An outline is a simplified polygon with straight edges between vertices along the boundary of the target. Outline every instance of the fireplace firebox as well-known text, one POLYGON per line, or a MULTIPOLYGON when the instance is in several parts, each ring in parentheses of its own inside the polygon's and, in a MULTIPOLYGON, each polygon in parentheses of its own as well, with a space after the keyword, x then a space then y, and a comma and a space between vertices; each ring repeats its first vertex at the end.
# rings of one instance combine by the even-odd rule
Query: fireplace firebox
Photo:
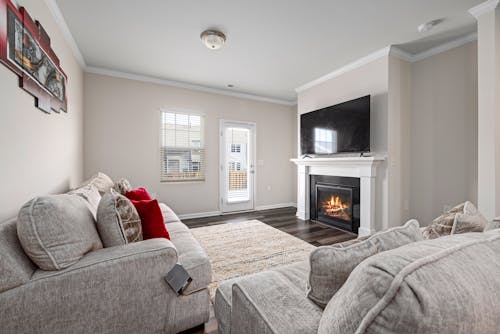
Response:
POLYGON ((360 222, 360 178, 317 175, 310 175, 310 208, 311 220, 317 221, 337 227, 354 233, 358 233, 360 222))

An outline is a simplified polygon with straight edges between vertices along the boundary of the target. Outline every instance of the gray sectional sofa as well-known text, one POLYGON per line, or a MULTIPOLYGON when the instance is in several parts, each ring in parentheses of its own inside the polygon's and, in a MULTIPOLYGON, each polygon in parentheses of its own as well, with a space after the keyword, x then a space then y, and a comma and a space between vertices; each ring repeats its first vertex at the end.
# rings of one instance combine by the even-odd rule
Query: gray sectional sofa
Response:
POLYGON ((354 247, 359 254, 352 254, 353 259, 366 249, 373 248, 375 255, 370 256, 355 267, 324 308, 307 297, 307 287, 311 282, 309 262, 295 264, 227 281, 220 284, 216 293, 215 308, 220 334, 276 334, 393 333, 500 334, 500 229, 494 229, 486 232, 451 235, 432 240, 420 240, 388 250, 382 249, 380 240, 364 241, 369 245, 360 247, 356 243, 345 246, 339 245, 323 250, 323 259, 329 251, 349 253, 354 247))
POLYGON ((167 333, 176 333, 205 323, 209 318, 209 294, 207 288, 212 276, 210 263, 206 254, 187 228, 167 206, 162 203, 161 207, 171 239, 151 239, 114 247, 101 248, 86 254, 76 263, 62 270, 46 271, 39 269, 24 252, 17 235, 15 219, 0 223, 0 333, 167 333), (177 296, 164 280, 164 276, 177 262, 181 263, 194 279, 182 296, 177 296))

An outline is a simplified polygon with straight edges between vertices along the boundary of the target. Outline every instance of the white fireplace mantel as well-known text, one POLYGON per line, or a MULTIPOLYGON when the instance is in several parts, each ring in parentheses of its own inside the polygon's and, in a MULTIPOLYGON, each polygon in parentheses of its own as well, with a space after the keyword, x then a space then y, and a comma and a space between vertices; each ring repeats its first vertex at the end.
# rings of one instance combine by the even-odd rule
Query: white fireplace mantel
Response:
POLYGON ((306 220, 310 218, 310 175, 324 175, 360 178, 360 225, 358 235, 367 235, 374 232, 375 214, 375 193, 377 170, 377 166, 387 158, 383 157, 339 157, 337 158, 315 158, 291 159, 298 167, 297 200, 297 217, 306 220))

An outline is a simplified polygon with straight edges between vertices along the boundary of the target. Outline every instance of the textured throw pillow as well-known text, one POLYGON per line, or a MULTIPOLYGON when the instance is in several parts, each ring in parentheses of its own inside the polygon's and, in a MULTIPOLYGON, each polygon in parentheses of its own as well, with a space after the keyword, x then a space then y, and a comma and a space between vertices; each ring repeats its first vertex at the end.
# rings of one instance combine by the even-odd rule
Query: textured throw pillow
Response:
POLYGON ((145 188, 142 187, 140 188, 129 191, 127 191, 125 195, 128 199, 137 201, 146 200, 152 200, 151 196, 150 195, 145 188))
POLYGON ((81 197, 67 194, 38 197, 28 202, 21 208, 18 216, 17 229, 19 239, 25 252, 37 266, 44 270, 59 270, 70 266, 78 261, 88 252, 102 248, 102 244, 95 226, 95 222, 85 200, 81 197))
POLYGON ((101 194, 103 194, 109 192, 111 188, 112 188, 114 184, 111 178, 107 175, 103 173, 99 172, 93 176, 89 179, 83 182, 81 186, 80 187, 91 184, 95 186, 101 194))
POLYGON ((471 215, 475 215, 477 213, 477 209, 475 207, 471 202, 467 201, 467 202, 460 204, 433 220, 431 224, 425 227, 422 232, 424 239, 434 239, 446 235, 450 235, 454 224, 456 215, 460 213, 471 215))
POLYGON ((97 227, 100 236, 103 243, 104 247, 112 247, 138 241, 143 240, 141 220, 135 206, 124 196, 113 191, 106 193, 101 200, 97 212, 97 227))
POLYGON ((312 251, 309 258, 310 270, 309 275, 307 297, 323 308, 330 300, 335 293, 340 289, 356 266, 369 257, 378 253, 392 249, 417 241, 423 240, 418 221, 414 220, 410 220, 403 226, 392 228, 388 230, 374 234, 364 241, 358 242, 346 247, 326 246, 319 247, 312 251))
POLYGON ((482 232, 488 223, 487 219, 478 211, 475 214, 457 213, 455 219, 451 232, 451 234, 458 234, 470 232, 482 232))
POLYGON ((162 213, 157 200, 149 200, 137 201, 131 200, 137 210, 139 214, 141 220, 143 235, 144 240, 148 239, 157 238, 163 238, 170 239, 170 237, 164 222, 162 213))
POLYGON ((115 191, 122 195, 125 195, 128 191, 132 190, 132 187, 130 183, 127 179, 123 179, 123 178, 118 181, 114 183, 113 188, 115 191))
POLYGON ((80 196, 86 200, 86 203, 95 220, 96 218, 97 210, 99 203, 101 199, 101 196, 97 188, 94 185, 90 184, 68 192, 67 194, 80 196))

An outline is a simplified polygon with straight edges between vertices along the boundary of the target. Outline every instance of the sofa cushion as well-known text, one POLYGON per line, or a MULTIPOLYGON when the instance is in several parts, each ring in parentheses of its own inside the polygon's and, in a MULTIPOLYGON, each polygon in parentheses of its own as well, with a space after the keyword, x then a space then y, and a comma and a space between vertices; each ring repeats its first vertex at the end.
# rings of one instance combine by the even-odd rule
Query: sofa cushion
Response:
POLYGON ((216 297, 216 313, 218 320, 222 319, 223 328, 231 327, 231 333, 284 333, 291 334, 316 333, 323 310, 313 302, 304 296, 304 289, 307 279, 308 266, 306 262, 302 262, 277 268, 272 270, 241 277, 233 281, 222 283, 216 297), (222 316, 224 309, 231 309, 230 320, 227 316, 222 316), (221 301, 224 297, 227 303, 231 303, 230 307, 222 307, 221 301), (225 285, 232 285, 230 297, 225 291, 229 291, 225 285))
POLYGON ((68 192, 68 194, 72 195, 76 195, 81 197, 85 199, 87 203, 86 203, 95 220, 97 217, 97 209, 101 200, 101 196, 97 188, 91 184, 86 185, 68 192))
POLYGON ((307 296, 319 305, 323 307, 329 302, 332 297, 341 287, 347 279, 354 268, 360 263, 367 258, 378 253, 405 245, 412 242, 423 240, 419 227, 419 223, 415 220, 410 220, 403 226, 393 228, 373 235, 364 241, 358 242, 346 247, 326 246, 319 247, 312 251, 309 258, 310 268, 307 296))
POLYGON ((170 233, 170 240, 175 246, 178 252, 179 262, 187 271, 193 280, 183 293, 184 295, 188 295, 192 293, 206 288, 212 282, 212 276, 211 265, 208 257, 202 247, 183 223, 178 222, 168 224, 168 229, 170 233))
POLYGON ((124 196, 113 191, 103 195, 97 211, 97 228, 104 247, 112 247, 138 241, 143 240, 142 227, 140 218, 134 205, 124 196))
POLYGON ((20 243, 17 234, 16 219, 11 220, 0 223, 0 293, 21 285, 29 281, 36 267, 25 254, 20 243))
POLYGON ((162 214, 158 204, 157 200, 138 200, 140 201, 131 200, 137 211, 140 216, 144 240, 155 238, 163 238, 170 239, 170 237, 166 227, 164 223, 162 214))
POLYGON ((498 315, 498 307, 500 303, 500 234, 480 233, 469 233, 413 243, 373 256, 362 263, 353 271, 348 280, 327 305, 319 326, 318 334, 335 333, 412 333, 418 334, 431 333, 455 334, 478 333, 498 333, 500 322, 498 315))
POLYGON ((59 270, 67 267, 75 263, 88 252, 102 248, 102 244, 97 232, 94 219, 83 198, 73 195, 64 194, 38 197, 26 203, 20 210, 18 217, 17 230, 20 242, 27 255, 43 270, 59 270))
POLYGON ((123 195, 125 195, 125 193, 133 189, 130 183, 127 179, 125 179, 123 178, 116 182, 115 182, 112 188, 114 190, 120 194, 123 195))
POLYGON ((165 204, 163 203, 159 203, 160 209, 161 209, 164 220, 164 222, 168 224, 174 222, 180 222, 180 221, 179 217, 175 214, 173 210, 165 204))
POLYGON ((103 194, 109 192, 111 188, 112 188, 114 184, 111 178, 107 175, 103 173, 99 172, 98 173, 94 175, 90 178, 82 183, 80 187, 91 184, 95 186, 101 194, 103 194))

